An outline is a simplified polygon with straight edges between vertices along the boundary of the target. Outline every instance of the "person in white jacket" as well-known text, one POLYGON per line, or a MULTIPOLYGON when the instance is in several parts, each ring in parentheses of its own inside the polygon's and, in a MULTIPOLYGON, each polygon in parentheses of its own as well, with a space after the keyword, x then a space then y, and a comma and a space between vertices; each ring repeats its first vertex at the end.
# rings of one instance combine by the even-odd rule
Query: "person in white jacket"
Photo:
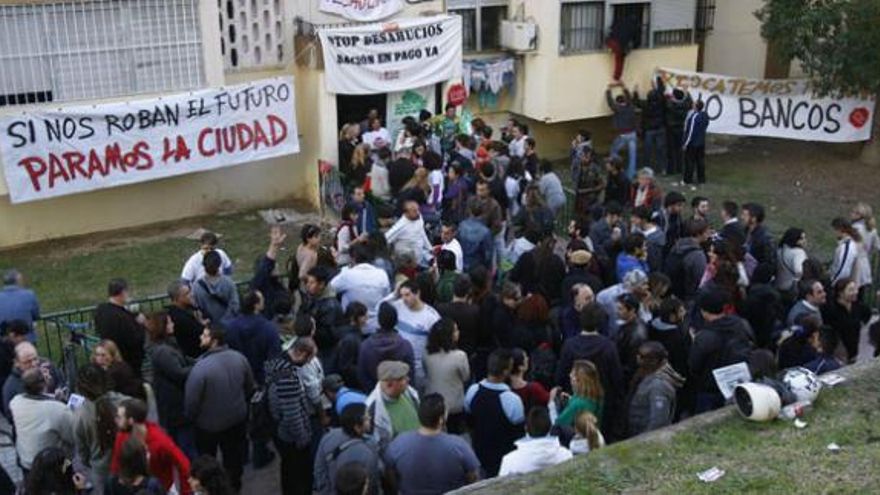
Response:
POLYGON ((831 224, 839 241, 833 256, 830 271, 832 285, 842 278, 849 278, 855 281, 860 288, 870 282, 870 267, 858 231, 844 218, 838 217, 833 220, 831 224))
POLYGON ((393 246, 393 252, 397 255, 410 255, 421 265, 425 265, 432 248, 430 241, 427 236, 424 221, 421 216, 417 202, 409 200, 403 204, 403 214, 397 221, 385 234, 388 244, 393 246))
POLYGON ((56 400, 51 396, 45 395, 46 381, 41 370, 36 368, 25 371, 22 377, 25 392, 15 396, 10 403, 10 408, 16 433, 15 446, 21 466, 30 471, 34 459, 45 447, 61 447, 69 456, 73 457, 75 444, 74 431, 74 414, 64 403, 56 400))
POLYGON ((531 409, 528 415, 526 426, 527 435, 515 443, 517 449, 503 456, 498 477, 503 476, 528 473, 567 461, 573 457, 572 452, 566 448, 561 446, 557 437, 549 435, 552 425, 547 407, 537 406, 531 409))

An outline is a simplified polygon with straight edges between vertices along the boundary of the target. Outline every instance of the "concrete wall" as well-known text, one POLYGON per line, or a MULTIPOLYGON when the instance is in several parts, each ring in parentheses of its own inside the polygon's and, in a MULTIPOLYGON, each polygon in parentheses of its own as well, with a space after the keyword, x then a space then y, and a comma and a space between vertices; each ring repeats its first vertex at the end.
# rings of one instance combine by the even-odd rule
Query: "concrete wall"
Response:
MULTIPOLYGON (((131 227, 224 211, 256 207, 287 201, 296 200, 315 207, 319 204, 318 191, 317 161, 324 151, 317 137, 327 114, 322 106, 323 84, 321 73, 300 68, 291 63, 270 71, 255 71, 224 74, 220 51, 217 2, 200 1, 206 83, 210 86, 240 83, 250 80, 294 74, 296 89, 296 111, 300 137, 301 150, 299 154, 233 166, 228 168, 16 205, 10 203, 5 181, 0 167, 0 248, 56 238, 131 227)), ((0 114, 21 111, 21 107, 0 110, 0 114)), ((98 103, 91 101, 78 101, 71 104, 98 103)), ((127 98, 116 98, 108 101, 121 101, 127 98)), ((332 120, 335 126, 335 108, 332 120)))
MULTIPOLYGON (((525 0, 525 17, 534 19, 539 25, 539 39, 537 51, 524 54, 524 82, 520 87, 524 93, 521 100, 521 107, 512 107, 511 111, 542 122, 551 123, 607 116, 610 112, 605 100, 604 92, 613 75, 613 57, 608 49, 581 54, 559 55, 561 3, 557 1, 537 0, 525 0)), ((697 59, 697 45, 684 45, 663 48, 634 50, 627 57, 622 78, 630 86, 637 84, 642 88, 649 88, 651 75, 656 67, 668 67, 695 71, 697 59)))
POLYGON ((764 77, 767 54, 767 44, 760 36, 760 23, 753 13, 763 5, 762 0, 718 0, 716 4, 713 30, 708 34, 705 43, 703 72, 760 79, 764 77))

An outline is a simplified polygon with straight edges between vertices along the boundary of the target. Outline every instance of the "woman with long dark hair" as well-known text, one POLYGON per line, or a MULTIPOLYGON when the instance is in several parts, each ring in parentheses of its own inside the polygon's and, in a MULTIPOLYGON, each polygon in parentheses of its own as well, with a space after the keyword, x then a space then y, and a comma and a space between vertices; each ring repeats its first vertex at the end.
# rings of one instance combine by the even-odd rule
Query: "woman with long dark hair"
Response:
POLYGON ((193 427, 183 413, 185 382, 195 362, 181 352, 174 337, 174 324, 166 312, 160 311, 149 315, 147 319, 147 331, 150 344, 148 354, 153 370, 153 388, 155 393, 160 424, 189 458, 195 455, 193 427))
POLYGON ((77 390, 85 399, 81 406, 75 410, 74 433, 78 457, 85 467, 90 470, 90 478, 96 481, 94 494, 101 495, 103 487, 103 480, 109 475, 111 455, 116 434, 115 414, 117 405, 124 397, 111 391, 111 378, 104 369, 94 364, 89 364, 79 369, 77 380, 77 390))
POLYGON ((447 428, 450 433, 463 433, 466 420, 464 409, 464 385, 470 378, 470 369, 468 357, 464 351, 458 349, 459 330, 457 325, 451 318, 442 318, 431 327, 426 347, 427 353, 423 358, 426 375, 426 394, 437 393, 443 396, 448 411, 447 428))
POLYGON ((81 474, 74 471, 72 461, 67 456, 63 449, 56 447, 48 447, 37 454, 24 482, 24 488, 23 495, 78 495, 86 493, 86 478, 81 474))
POLYGON ((513 360, 513 367, 509 379, 509 383, 511 390, 519 396, 523 402, 524 408, 526 415, 533 406, 547 406, 549 399, 549 393, 540 382, 527 380, 526 376, 529 370, 529 355, 522 349, 516 348, 512 350, 513 360))

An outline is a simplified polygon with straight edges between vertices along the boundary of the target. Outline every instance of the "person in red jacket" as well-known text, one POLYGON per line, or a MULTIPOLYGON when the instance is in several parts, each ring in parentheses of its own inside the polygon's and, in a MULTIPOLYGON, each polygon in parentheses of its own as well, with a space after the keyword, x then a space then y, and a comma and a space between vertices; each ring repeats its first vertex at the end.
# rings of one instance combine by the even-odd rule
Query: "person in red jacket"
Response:
POLYGON ((117 411, 116 420, 118 431, 115 441, 112 455, 110 469, 112 474, 120 474, 120 454, 123 446, 128 438, 134 435, 139 437, 146 444, 149 455, 149 472, 159 480, 166 491, 174 484, 174 475, 175 469, 181 482, 180 493, 185 495, 192 493, 188 482, 190 467, 189 460, 162 428, 155 423, 147 421, 147 405, 139 399, 130 399, 122 402, 117 411))

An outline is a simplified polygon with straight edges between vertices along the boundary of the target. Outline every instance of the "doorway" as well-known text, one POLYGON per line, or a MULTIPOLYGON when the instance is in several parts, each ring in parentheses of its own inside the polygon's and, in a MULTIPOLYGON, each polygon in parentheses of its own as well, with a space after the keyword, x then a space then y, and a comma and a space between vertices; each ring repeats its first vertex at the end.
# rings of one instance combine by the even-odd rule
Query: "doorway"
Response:
POLYGON ((360 123, 365 120, 367 115, 371 109, 377 109, 384 125, 386 125, 387 94, 383 93, 382 94, 362 95, 349 95, 337 94, 337 128, 340 129, 347 123, 360 123))

